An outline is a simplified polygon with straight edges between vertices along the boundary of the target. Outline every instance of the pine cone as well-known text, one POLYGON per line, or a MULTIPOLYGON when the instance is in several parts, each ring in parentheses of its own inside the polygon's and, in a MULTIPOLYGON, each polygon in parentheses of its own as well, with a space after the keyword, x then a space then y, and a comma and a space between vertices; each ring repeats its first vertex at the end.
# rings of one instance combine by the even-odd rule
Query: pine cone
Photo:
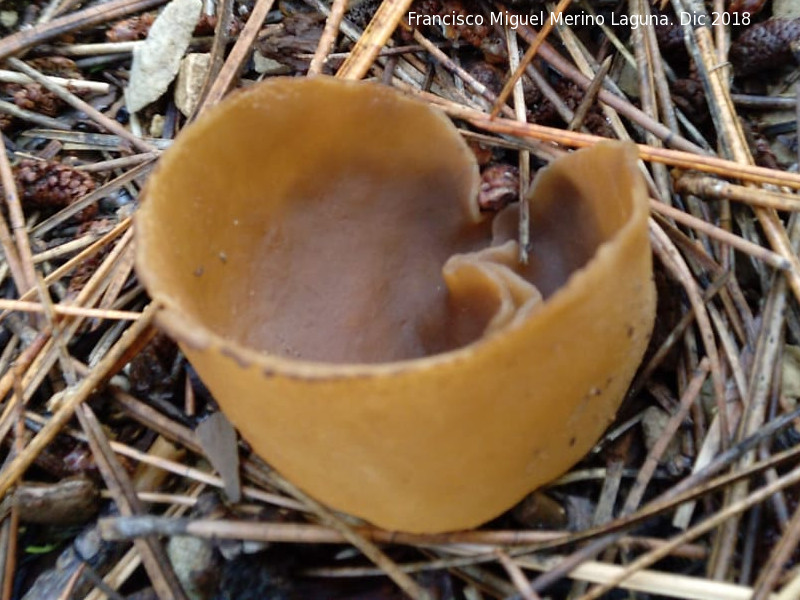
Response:
POLYGON ((675 80, 671 87, 672 89, 673 102, 679 108, 697 124, 701 124, 706 122, 710 119, 710 115, 703 85, 696 72, 691 72, 689 77, 675 80))
MULTIPOLYGON (((90 175, 63 164, 25 159, 14 167, 15 180, 23 203, 34 208, 57 210, 67 206, 95 189, 95 183, 90 175)), ((82 219, 89 218, 95 211, 97 207, 93 206, 82 212, 82 219), (92 214, 86 214, 88 210, 92 214)))
POLYGON ((800 18, 788 20, 784 19, 773 19, 755 24, 739 36, 731 45, 729 57, 737 75, 748 75, 794 63, 794 55, 791 47, 793 42, 800 40, 800 18))
POLYGON ((53 117, 57 116, 63 104, 61 100, 54 94, 47 90, 37 83, 32 83, 28 84, 6 84, 5 91, 12 95, 15 104, 21 108, 53 117))
POLYGON ((669 25, 654 24, 654 29, 656 36, 657 42, 662 54, 669 57, 674 55, 685 56, 686 52, 682 27, 673 16, 672 21, 669 25))
MULTIPOLYGON (((589 109, 583 124, 593 134, 604 137, 614 137, 613 131, 596 101, 589 109)), ((552 86, 570 110, 575 111, 585 96, 585 91, 569 80, 560 79, 552 86)), ((556 124, 561 120, 558 113, 549 101, 543 98, 541 102, 532 108, 531 118, 534 123, 552 125, 556 124)))
POLYGON ((347 19, 363 30, 371 20, 381 3, 380 0, 362 0, 360 1, 352 1, 348 3, 348 7, 346 15, 347 19))
POLYGON ((467 70, 478 82, 482 84, 495 95, 499 94, 503 87, 505 74, 500 68, 485 61, 477 61, 469 66, 467 70))
POLYGON ((84 79, 83 75, 74 61, 66 57, 54 56, 48 56, 31 59, 27 61, 29 65, 47 75, 60 77, 70 79, 84 79))
POLYGON ((98 268, 104 259, 110 251, 110 247, 108 245, 92 256, 78 264, 68 284, 66 297, 70 299, 74 298, 83 288, 98 268))

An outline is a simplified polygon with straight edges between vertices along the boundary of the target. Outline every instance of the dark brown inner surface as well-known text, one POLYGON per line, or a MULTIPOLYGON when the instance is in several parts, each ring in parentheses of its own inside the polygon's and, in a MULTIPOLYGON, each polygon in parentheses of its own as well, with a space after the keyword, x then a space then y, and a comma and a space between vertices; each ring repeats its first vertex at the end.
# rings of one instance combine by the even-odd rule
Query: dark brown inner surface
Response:
MULTIPOLYGON (((531 227, 528 266, 517 265, 516 270, 529 281, 547 298, 563 285, 572 273, 586 264, 594 254, 598 246, 613 235, 613 230, 604 236, 595 217, 599 207, 593 205, 571 181, 563 176, 552 179, 546 198, 533 198, 531 209, 531 227)), ((495 243, 518 239, 518 205, 513 205, 496 217, 493 228, 495 243)), ((605 210, 613 210, 613 202, 609 202, 605 210)))
POLYGON ((251 295, 260 300, 246 307, 250 317, 233 326, 236 337, 248 345, 289 357, 341 362, 375 362, 417 357, 437 352, 451 345, 440 325, 447 319, 447 294, 440 270, 450 255, 490 244, 488 223, 471 223, 457 204, 432 197, 431 190, 444 189, 434 176, 390 187, 372 178, 354 174, 341 176, 321 194, 312 181, 293 192, 294 201, 278 219, 273 219, 253 248, 255 254, 246 279, 252 283, 251 295))
MULTIPOLYGON (((168 174, 156 182, 158 210, 150 225, 149 260, 159 272, 160 286, 188 313, 215 333, 255 349, 286 357, 337 363, 375 363, 409 359, 447 351, 478 339, 489 326, 511 321, 494 319, 501 309, 532 311, 540 291, 546 299, 591 258, 598 245, 623 224, 625 208, 611 203, 599 221, 584 189, 563 172, 532 204, 532 262, 523 270, 492 253, 453 259, 447 273, 458 292, 449 295, 442 272, 451 257, 485 249, 494 244, 516 238, 516 207, 495 218, 477 215, 473 199, 474 163, 442 117, 411 103, 402 102, 372 86, 355 86, 337 103, 319 89, 313 94, 288 92, 268 101, 240 102, 238 118, 185 132, 183 144, 161 162, 168 174), (375 103, 384 103, 376 114, 375 103)), ((301 84, 322 89, 329 84, 324 80, 301 84)))
MULTIPOLYGON (((441 271, 452 256, 467 253, 466 262, 473 262, 474 253, 492 245, 491 216, 475 224, 459 204, 430 194, 443 186, 434 175, 388 187, 382 179, 346 173, 320 190, 318 180, 302 182, 288 194, 293 199, 260 224, 253 223, 244 206, 240 217, 233 217, 242 233, 233 246, 222 244, 216 256, 197 256, 193 279, 220 277, 218 290, 227 289, 230 312, 212 328, 250 347, 287 357, 338 363, 387 362, 435 354, 463 346, 481 337, 501 302, 497 293, 480 274, 467 281, 457 295, 449 293, 441 271)), ((505 262, 546 297, 562 286, 571 273, 588 262, 600 241, 591 211, 565 180, 560 200, 534 214, 531 260, 525 269, 516 264, 517 245, 513 243, 513 260, 505 262)), ((513 206, 497 217, 494 229, 495 245, 517 237, 517 206, 513 206)), ((205 249, 214 249, 214 241, 206 240, 205 249)))

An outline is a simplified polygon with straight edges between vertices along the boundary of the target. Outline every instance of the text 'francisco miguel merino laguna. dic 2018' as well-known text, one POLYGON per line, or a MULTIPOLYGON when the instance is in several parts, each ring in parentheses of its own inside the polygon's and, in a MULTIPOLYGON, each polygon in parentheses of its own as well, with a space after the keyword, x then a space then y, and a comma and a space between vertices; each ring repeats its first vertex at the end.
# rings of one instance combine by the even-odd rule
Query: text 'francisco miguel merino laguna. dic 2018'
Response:
MULTIPOLYGON (((540 27, 549 21, 554 25, 583 26, 605 25, 629 27, 635 29, 644 25, 670 25, 672 21, 668 15, 661 14, 641 15, 631 15, 611 13, 610 19, 600 14, 591 14, 583 12, 572 14, 539 12, 526 14, 516 14, 497 11, 489 13, 488 17, 480 14, 466 14, 454 12, 441 15, 430 15, 413 12, 408 12, 408 21, 411 26, 431 26, 435 27, 499 25, 515 29, 521 25, 540 27)), ((694 16, 688 12, 679 16, 681 24, 691 24, 694 16)))

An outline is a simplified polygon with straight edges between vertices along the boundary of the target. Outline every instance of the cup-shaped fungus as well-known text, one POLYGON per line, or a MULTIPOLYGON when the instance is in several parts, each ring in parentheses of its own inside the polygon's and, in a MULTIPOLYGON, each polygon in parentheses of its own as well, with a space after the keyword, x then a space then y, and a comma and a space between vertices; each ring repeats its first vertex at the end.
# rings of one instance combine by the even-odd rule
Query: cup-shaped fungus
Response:
POLYGON ((540 174, 531 191, 530 263, 523 268, 517 263, 516 207, 492 217, 477 209, 477 163, 453 126, 440 112, 381 85, 317 78, 272 80, 236 94, 187 127, 159 162, 136 220, 138 272, 153 298, 163 304, 157 320, 176 340, 233 423, 257 453, 312 497, 390 529, 428 533, 470 527, 489 520, 581 459, 612 420, 645 349, 652 326, 655 300, 647 227, 647 198, 632 146, 608 142, 555 161, 540 174))

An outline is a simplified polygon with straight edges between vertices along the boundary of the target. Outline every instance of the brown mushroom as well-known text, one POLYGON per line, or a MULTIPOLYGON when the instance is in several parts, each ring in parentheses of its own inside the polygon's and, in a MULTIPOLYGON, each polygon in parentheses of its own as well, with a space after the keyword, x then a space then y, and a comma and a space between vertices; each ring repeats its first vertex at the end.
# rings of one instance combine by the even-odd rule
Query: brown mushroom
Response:
POLYGON ((439 531, 475 526, 501 513, 533 489, 564 472, 585 454, 612 419, 645 349, 653 322, 655 298, 647 228, 647 198, 631 145, 607 142, 558 160, 541 172, 530 193, 532 260, 524 269, 517 264, 516 207, 510 207, 493 220, 479 212, 476 197, 478 174, 474 158, 450 122, 440 113, 385 86, 321 78, 272 80, 234 95, 187 128, 160 161, 136 220, 138 272, 153 298, 164 304, 157 320, 179 343, 232 422, 257 453, 305 491, 328 504, 394 530, 439 531))

